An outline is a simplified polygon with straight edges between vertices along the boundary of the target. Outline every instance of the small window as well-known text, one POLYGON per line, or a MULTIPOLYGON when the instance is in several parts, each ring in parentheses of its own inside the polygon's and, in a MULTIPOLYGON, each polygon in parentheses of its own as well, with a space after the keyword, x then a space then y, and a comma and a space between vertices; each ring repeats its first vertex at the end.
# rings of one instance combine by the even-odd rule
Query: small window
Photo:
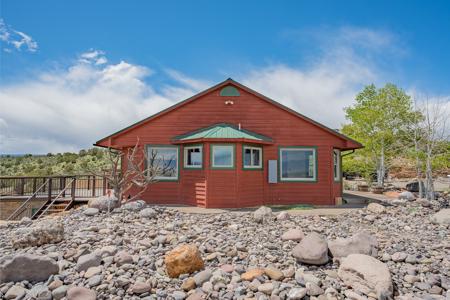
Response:
POLYGON ((296 147, 290 147, 288 148, 280 148, 279 154, 280 176, 280 181, 316 181, 316 168, 317 170, 316 161, 316 148, 296 147))
POLYGON ((222 88, 220 92, 220 96, 224 96, 233 97, 240 96, 240 94, 236 87, 231 86, 227 86, 223 88, 222 88))
POLYGON ((333 153, 333 164, 334 180, 336 181, 340 181, 341 177, 340 164, 340 151, 338 150, 334 150, 333 153))
POLYGON ((221 168, 230 169, 234 168, 234 146, 232 145, 212 145, 211 148, 212 148, 211 152, 212 162, 212 168, 221 168))
POLYGON ((244 169, 261 169, 262 167, 262 148, 258 147, 243 146, 243 165, 244 169))
POLYGON ((203 159, 202 150, 203 146, 190 146, 188 147, 184 147, 184 167, 187 168, 202 168, 202 157, 203 159))
POLYGON ((155 179, 162 180, 178 180, 178 147, 164 146, 148 146, 147 149, 148 163, 147 167, 149 172, 149 176, 154 176, 155 179))

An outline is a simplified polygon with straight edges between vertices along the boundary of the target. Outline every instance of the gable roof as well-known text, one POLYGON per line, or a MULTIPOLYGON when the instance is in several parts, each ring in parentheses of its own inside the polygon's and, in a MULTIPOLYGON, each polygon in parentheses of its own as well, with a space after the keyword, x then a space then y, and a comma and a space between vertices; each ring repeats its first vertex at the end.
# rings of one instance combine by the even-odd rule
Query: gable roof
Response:
POLYGON ((204 128, 182 135, 176 137, 172 140, 181 142, 202 139, 243 139, 251 141, 260 142, 266 142, 270 143, 273 142, 272 139, 266 136, 255 133, 251 131, 239 128, 234 125, 226 123, 220 123, 204 128))
POLYGON ((348 149, 363 148, 362 144, 350 138, 343 134, 307 117, 288 107, 283 105, 280 103, 251 89, 244 85, 230 78, 229 78, 224 81, 213 86, 203 91, 173 105, 159 112, 133 124, 118 131, 97 141, 93 146, 103 146, 99 144, 108 139, 125 133, 134 128, 147 123, 178 108, 196 100, 202 96, 222 87, 230 84, 238 87, 245 91, 278 107, 326 131, 339 138, 354 144, 355 146, 348 149))

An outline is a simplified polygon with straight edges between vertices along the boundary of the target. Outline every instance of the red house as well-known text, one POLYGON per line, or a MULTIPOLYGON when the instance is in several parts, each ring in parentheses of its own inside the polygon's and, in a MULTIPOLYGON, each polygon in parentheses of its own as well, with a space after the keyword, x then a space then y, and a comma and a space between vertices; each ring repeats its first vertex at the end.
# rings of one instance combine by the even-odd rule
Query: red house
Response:
POLYGON ((173 171, 165 174, 143 194, 142 198, 149 203, 162 204, 184 204, 211 208, 244 207, 279 204, 300 204, 333 205, 339 203, 342 195, 341 167, 341 151, 362 148, 361 144, 237 82, 231 79, 227 80, 156 114, 134 124, 98 141, 95 145, 125 150, 135 145, 137 138, 144 144, 148 153, 156 153, 156 160, 169 159, 173 171))

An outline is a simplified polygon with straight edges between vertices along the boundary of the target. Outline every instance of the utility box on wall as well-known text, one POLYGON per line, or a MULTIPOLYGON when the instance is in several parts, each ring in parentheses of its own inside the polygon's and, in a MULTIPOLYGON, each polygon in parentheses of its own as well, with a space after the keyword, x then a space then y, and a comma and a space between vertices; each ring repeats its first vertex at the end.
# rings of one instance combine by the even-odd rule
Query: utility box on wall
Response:
POLYGON ((268 183, 277 183, 278 179, 277 169, 277 160, 268 160, 268 183))

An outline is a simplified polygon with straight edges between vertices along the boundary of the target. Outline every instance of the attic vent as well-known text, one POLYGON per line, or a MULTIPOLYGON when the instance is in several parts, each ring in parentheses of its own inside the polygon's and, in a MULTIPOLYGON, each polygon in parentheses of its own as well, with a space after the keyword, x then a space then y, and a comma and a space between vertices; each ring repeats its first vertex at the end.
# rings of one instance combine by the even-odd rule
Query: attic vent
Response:
POLYGON ((220 92, 220 96, 240 96, 240 94, 238 90, 235 87, 231 86, 227 86, 223 88, 222 89, 220 92))

